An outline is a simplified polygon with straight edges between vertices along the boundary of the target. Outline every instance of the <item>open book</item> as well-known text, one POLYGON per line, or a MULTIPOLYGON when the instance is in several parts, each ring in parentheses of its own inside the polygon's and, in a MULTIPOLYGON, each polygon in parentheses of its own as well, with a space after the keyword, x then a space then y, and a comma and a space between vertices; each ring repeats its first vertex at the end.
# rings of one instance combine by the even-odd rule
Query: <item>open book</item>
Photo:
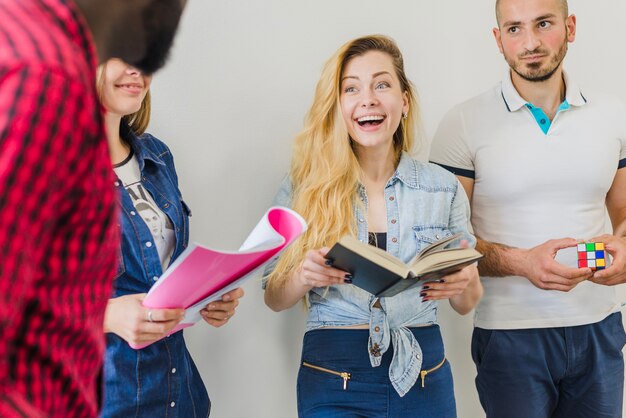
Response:
MULTIPOLYGON (((260 277, 265 266, 307 229, 306 223, 302 217, 292 210, 284 207, 272 207, 264 215, 237 252, 212 249, 193 243, 175 260, 152 287, 143 302, 144 306, 151 308, 186 308, 185 317, 171 333, 192 325, 201 319, 200 311, 210 302, 221 299, 222 295, 240 286, 246 281, 254 277, 260 277)), ((142 348, 147 345, 140 345, 132 348, 142 348)))
POLYGON ((411 262, 407 264, 385 251, 371 245, 366 244, 351 236, 345 236, 331 248, 326 257, 332 261, 332 266, 350 273, 353 277, 353 284, 379 297, 391 297, 416 284, 435 280, 459 270, 483 257, 475 248, 444 248, 455 240, 461 238, 462 234, 458 233, 435 242, 423 249, 411 262))

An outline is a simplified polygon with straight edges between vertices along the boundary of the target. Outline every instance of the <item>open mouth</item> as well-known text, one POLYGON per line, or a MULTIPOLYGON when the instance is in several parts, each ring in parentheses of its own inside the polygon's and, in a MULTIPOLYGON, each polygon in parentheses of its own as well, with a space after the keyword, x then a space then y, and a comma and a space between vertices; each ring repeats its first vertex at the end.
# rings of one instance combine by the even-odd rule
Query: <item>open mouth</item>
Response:
POLYGON ((363 127, 372 126, 377 126, 381 124, 385 119, 385 116, 381 115, 372 115, 368 116, 364 116, 356 119, 357 123, 361 126, 363 127))

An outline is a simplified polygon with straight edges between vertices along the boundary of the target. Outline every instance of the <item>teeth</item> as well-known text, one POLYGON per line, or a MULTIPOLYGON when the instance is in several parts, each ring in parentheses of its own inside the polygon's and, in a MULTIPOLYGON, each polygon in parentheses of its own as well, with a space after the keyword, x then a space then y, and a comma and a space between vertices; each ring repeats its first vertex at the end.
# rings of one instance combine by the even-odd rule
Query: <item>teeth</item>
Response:
POLYGON ((379 121, 384 119, 384 116, 380 115, 371 115, 369 116, 364 116, 357 119, 358 122, 363 123, 361 122, 375 121, 379 121))

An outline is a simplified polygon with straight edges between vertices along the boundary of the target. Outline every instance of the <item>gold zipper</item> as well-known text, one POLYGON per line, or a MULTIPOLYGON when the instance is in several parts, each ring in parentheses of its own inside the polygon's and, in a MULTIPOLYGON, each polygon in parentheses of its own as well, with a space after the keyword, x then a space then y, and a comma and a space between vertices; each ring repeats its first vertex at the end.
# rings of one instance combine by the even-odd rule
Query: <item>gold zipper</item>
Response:
POLYGON ((347 390, 347 383, 349 379, 350 381, 351 375, 351 374, 347 372, 339 372, 335 371, 308 363, 307 362, 303 362, 302 364, 303 366, 318 370, 324 372, 328 373, 341 377, 343 380, 343 390, 347 390))
POLYGON ((425 379, 426 375, 437 370, 443 366, 446 360, 445 356, 444 358, 439 364, 432 368, 428 370, 424 370, 420 371, 421 381, 421 385, 423 389, 425 386, 425 379))

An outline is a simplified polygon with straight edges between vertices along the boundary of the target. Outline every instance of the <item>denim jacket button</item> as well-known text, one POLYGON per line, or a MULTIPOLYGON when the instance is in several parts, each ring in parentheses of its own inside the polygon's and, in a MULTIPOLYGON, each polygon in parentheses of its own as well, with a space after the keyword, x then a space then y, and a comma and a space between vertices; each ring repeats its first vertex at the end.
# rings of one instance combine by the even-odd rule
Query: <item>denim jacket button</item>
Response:
POLYGON ((389 199, 390 201, 394 201, 395 200, 394 196, 390 196, 389 199))
POLYGON ((176 373, 176 368, 172 368, 171 372, 172 374, 176 373))
POLYGON ((167 208, 171 205, 169 203, 165 203, 163 206, 165 208, 167 208))
POLYGON ((393 243, 397 243, 398 239, 395 237, 393 237, 392 240, 393 243))
POLYGON ((380 331, 380 327, 378 326, 377 325, 374 329, 375 332, 379 332, 380 331))
POLYGON ((392 219, 391 222, 392 224, 396 224, 397 220, 396 219, 392 219))
POLYGON ((155 275, 155 276, 152 277, 153 281, 157 281, 159 278, 159 277, 155 275))
POLYGON ((145 243, 146 247, 150 248, 151 246, 152 248, 152 244, 151 242, 147 242, 145 243))
POLYGON ((136 214, 136 212, 134 211, 130 211, 130 215, 135 216, 136 214))
POLYGON ((171 402, 170 406, 173 407, 175 406, 175 402, 171 402))

